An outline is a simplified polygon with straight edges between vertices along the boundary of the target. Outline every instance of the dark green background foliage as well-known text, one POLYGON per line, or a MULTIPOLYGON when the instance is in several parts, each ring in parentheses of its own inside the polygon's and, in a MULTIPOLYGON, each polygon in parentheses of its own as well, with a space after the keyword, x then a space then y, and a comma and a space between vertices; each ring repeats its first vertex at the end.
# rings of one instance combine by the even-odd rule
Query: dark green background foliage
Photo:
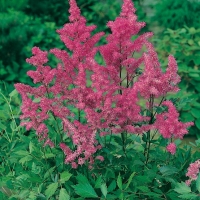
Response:
POLYGON ((155 14, 153 20, 157 21, 161 27, 166 28, 176 29, 185 25, 192 27, 198 28, 200 23, 200 16, 199 18, 200 10, 200 1, 196 0, 161 0, 163 1, 158 1, 158 2, 155 7, 155 14))

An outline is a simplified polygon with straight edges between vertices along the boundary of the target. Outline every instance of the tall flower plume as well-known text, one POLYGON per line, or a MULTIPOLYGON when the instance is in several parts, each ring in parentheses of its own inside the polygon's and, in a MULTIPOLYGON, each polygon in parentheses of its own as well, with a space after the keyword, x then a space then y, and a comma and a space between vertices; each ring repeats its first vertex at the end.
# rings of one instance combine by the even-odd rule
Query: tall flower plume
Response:
MULTIPOLYGON (((177 65, 174 57, 170 55, 168 59, 168 67, 165 73, 161 70, 157 54, 152 44, 147 40, 154 34, 150 32, 138 35, 140 29, 144 27, 146 23, 137 21, 136 10, 131 0, 124 0, 121 13, 114 21, 109 21, 107 25, 111 29, 111 33, 107 37, 107 44, 98 47, 96 44, 104 34, 103 32, 92 35, 92 31, 97 27, 93 25, 89 26, 86 25, 86 19, 82 16, 75 0, 69 0, 70 7, 69 12, 69 22, 56 32, 60 35, 61 40, 65 45, 68 51, 55 48, 49 52, 61 61, 58 65, 52 68, 48 65, 48 52, 40 50, 37 46, 32 48, 33 56, 26 61, 35 66, 37 70, 26 73, 32 78, 34 83, 40 86, 34 87, 19 83, 14 85, 21 95, 23 103, 22 106, 21 125, 25 125, 27 129, 34 129, 44 145, 61 149, 65 156, 65 163, 70 164, 74 169, 86 162, 92 165, 96 159, 103 161, 103 157, 98 155, 95 160, 96 153, 102 147, 96 137, 97 132, 102 137, 111 133, 141 134, 157 129, 164 138, 181 138, 188 132, 187 127, 193 123, 183 123, 178 120, 178 113, 171 101, 163 101, 161 105, 169 107, 167 111, 162 113, 157 114, 155 108, 156 105, 154 99, 166 96, 168 92, 177 92, 180 78, 177 74, 177 65), (60 139, 59 144, 53 140, 52 134, 49 130, 49 125, 52 125, 52 118, 58 122, 60 139), (105 61, 105 66, 100 66, 94 58, 98 50, 105 61), (139 103, 142 97, 150 112, 143 112, 144 110, 139 103), (80 113, 84 111, 86 115, 86 123, 82 125, 80 113), (71 108, 78 109, 78 118, 75 119, 71 108), (142 52, 139 58, 134 56, 134 52, 142 52), (67 143, 64 136, 66 134, 70 142, 67 143), (133 41, 133 36, 139 36, 133 41), (145 46, 145 52, 141 51, 145 46)), ((171 145, 167 147, 169 152, 175 154, 175 146, 171 145)))

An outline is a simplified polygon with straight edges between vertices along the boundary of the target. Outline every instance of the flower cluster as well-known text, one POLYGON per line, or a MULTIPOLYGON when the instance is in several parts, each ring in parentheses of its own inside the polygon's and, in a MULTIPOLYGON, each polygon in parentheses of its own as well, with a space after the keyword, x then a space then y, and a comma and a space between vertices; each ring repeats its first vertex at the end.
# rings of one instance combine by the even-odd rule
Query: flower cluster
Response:
POLYGON ((189 180, 186 181, 186 184, 189 186, 191 183, 191 181, 196 180, 198 176, 200 167, 200 160, 196 160, 195 162, 190 164, 187 171, 186 176, 189 177, 189 180))
MULTIPOLYGON (((183 123, 179 121, 179 114, 171 101, 165 101, 161 104, 164 106, 167 106, 168 110, 167 112, 164 112, 160 114, 157 114, 155 123, 154 124, 154 128, 158 130, 159 132, 163 137, 164 138, 170 139, 171 138, 175 138, 183 139, 183 136, 188 133, 187 127, 193 125, 193 122, 191 122, 183 123)), ((171 153, 171 154, 175 154, 176 150, 176 146, 175 143, 170 143, 167 147, 167 151, 171 153)))
MULTIPOLYGON (((158 114, 155 108, 156 105, 154 99, 166 96, 168 92, 177 92, 180 78, 177 74, 177 65, 174 57, 170 55, 168 59, 168 68, 164 74, 161 70, 157 55, 153 46, 148 40, 153 34, 150 32, 140 35, 134 40, 131 38, 139 33, 140 29, 145 26, 145 22, 138 22, 134 6, 131 0, 124 0, 120 16, 113 21, 108 22, 108 26, 111 30, 111 34, 107 36, 107 44, 98 47, 96 44, 104 34, 103 32, 92 35, 92 31, 97 27, 86 25, 86 19, 82 16, 75 0, 69 0, 70 6, 70 22, 66 24, 59 30, 57 30, 61 40, 67 47, 68 51, 55 48, 50 50, 51 54, 61 61, 56 67, 52 68, 48 65, 48 52, 40 50, 37 46, 32 49, 33 56, 26 61, 37 68, 35 71, 29 71, 28 74, 38 86, 34 87, 19 83, 15 85, 17 91, 21 94, 23 103, 22 107, 21 124, 28 129, 35 129, 40 140, 51 147, 61 148, 66 157, 64 163, 69 164, 74 168, 84 164, 87 160, 90 168, 95 159, 102 161, 105 159, 101 156, 94 156, 101 146, 96 137, 97 134, 103 137, 109 134, 116 133, 144 134, 152 130, 158 130, 164 138, 182 138, 187 132, 187 127, 193 123, 183 123, 178 120, 179 115, 173 103, 169 101, 165 101, 161 104, 168 107, 168 111, 158 114), (54 139, 53 134, 50 130, 50 126, 54 126, 55 121, 58 126, 56 129, 60 139, 59 143, 54 139), (94 58, 98 50, 105 62, 105 66, 99 65, 94 58), (142 97, 151 113, 142 114, 144 110, 138 103, 142 97), (79 119, 74 119, 70 107, 77 108, 79 113, 79 119), (86 125, 81 123, 80 116, 80 111, 84 111, 87 121, 86 125), (140 57, 134 55, 135 52, 140 52, 140 57)), ((170 153, 174 154, 176 150, 176 146, 172 143, 166 148, 170 153)))
POLYGON ((166 146, 167 151, 173 155, 176 153, 176 144, 175 143, 171 143, 169 144, 168 144, 167 148, 166 146))

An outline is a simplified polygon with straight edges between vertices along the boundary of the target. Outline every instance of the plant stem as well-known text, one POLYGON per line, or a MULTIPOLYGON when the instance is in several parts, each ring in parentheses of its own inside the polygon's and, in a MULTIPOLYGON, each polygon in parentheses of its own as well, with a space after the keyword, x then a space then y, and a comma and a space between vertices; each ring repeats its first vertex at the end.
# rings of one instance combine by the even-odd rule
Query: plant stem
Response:
POLYGON ((124 133, 121 133, 122 144, 122 148, 125 155, 126 157, 126 139, 127 133, 123 132, 124 133))
MULTIPOLYGON (((144 152, 146 156, 145 166, 146 165, 147 165, 149 158, 149 153, 151 144, 150 133, 150 129, 147 133, 147 139, 145 147, 145 151, 144 152)), ((150 119, 149 124, 153 124, 154 115, 153 113, 154 97, 153 95, 150 95, 149 107, 149 111, 150 119)))

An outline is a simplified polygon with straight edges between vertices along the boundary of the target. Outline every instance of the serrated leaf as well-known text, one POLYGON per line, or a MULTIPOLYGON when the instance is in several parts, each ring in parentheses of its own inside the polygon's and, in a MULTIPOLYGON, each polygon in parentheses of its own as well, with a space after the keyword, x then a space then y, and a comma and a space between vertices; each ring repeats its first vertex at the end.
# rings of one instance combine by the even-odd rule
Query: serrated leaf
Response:
POLYGON ((125 188, 126 190, 128 188, 136 172, 133 172, 130 177, 129 176, 128 182, 125 188))
POLYGON ((72 174, 66 171, 60 174, 60 182, 63 183, 64 183, 69 180, 72 175, 72 174))
POLYGON ((83 183, 81 184, 88 183, 89 185, 89 182, 86 176, 83 175, 79 173, 78 174, 76 177, 77 180, 79 184, 83 183))
POLYGON ((6 128, 6 126, 0 122, 0 129, 5 130, 6 128))
POLYGON ((192 193, 187 193, 189 194, 183 194, 177 197, 180 197, 182 199, 187 199, 191 200, 193 198, 197 197, 197 195, 192 193))
POLYGON ((177 183, 174 190, 175 191, 180 194, 186 194, 191 192, 191 188, 186 185, 186 183, 182 182, 181 183, 177 183))
POLYGON ((15 131, 17 127, 16 126, 14 119, 10 124, 10 127, 12 131, 15 131))
POLYGON ((30 155, 26 155, 28 156, 23 157, 19 160, 19 164, 20 162, 23 166, 24 164, 24 163, 32 160, 34 158, 30 155))
POLYGON ((34 145, 31 141, 29 144, 29 152, 32 153, 34 148, 34 145))
POLYGON ((117 178, 117 183, 118 187, 122 190, 122 179, 120 173, 117 178))
POLYGON ((12 97, 18 94, 17 90, 15 89, 8 95, 11 97, 12 97))
POLYGON ((67 189, 62 188, 60 191, 59 196, 59 200, 70 200, 70 197, 66 190, 67 189))
POLYGON ((107 187, 105 183, 104 182, 101 186, 101 191, 105 198, 107 195, 107 191, 108 193, 107 187))
POLYGON ((99 176, 96 181, 95 184, 94 188, 95 187, 96 188, 100 188, 102 183, 102 176, 99 176))
POLYGON ((41 167, 36 165, 33 161, 32 166, 32 167, 31 171, 35 174, 39 174, 41 171, 41 167))
POLYGON ((114 179, 109 186, 108 188, 108 192, 109 192, 113 191, 116 187, 116 181, 114 179))
POLYGON ((196 187, 199 192, 200 192, 200 172, 196 181, 196 187))
POLYGON ((178 169, 172 166, 163 166, 159 168, 159 169, 163 176, 168 176, 174 174, 178 172, 178 169))
POLYGON ((93 188, 90 184, 86 183, 85 184, 83 183, 79 184, 78 184, 74 186, 73 186, 75 190, 75 193, 81 196, 81 197, 92 198, 98 197, 98 196, 93 188))
POLYGON ((25 156, 29 155, 29 152, 28 151, 20 150, 16 152, 13 153, 21 156, 25 156))
POLYGON ((138 186, 137 189, 142 190, 140 191, 147 193, 145 192, 150 192, 150 189, 148 187, 144 186, 138 186))
MULTIPOLYGON (((162 194, 158 194, 153 192, 148 192, 148 195, 154 197, 158 198, 158 197, 162 196, 162 194)), ((159 199, 160 199, 160 198, 159 197, 159 199)))
POLYGON ((4 120, 9 119, 10 119, 10 114, 9 109, 6 103, 5 106, 4 104, 1 108, 3 109, 0 109, 0 119, 4 120))
POLYGON ((18 198, 23 199, 27 199, 27 197, 29 194, 29 190, 24 190, 20 191, 20 192, 18 196, 18 198))
POLYGON ((53 183, 49 185, 45 191, 45 196, 46 194, 47 199, 52 196, 53 196, 53 195, 57 189, 58 187, 58 183, 53 183))
POLYGON ((53 167, 49 169, 44 175, 44 179, 45 179, 49 176, 51 175, 55 168, 56 167, 53 167))
POLYGON ((55 157, 55 154, 51 153, 47 153, 41 157, 45 159, 46 157, 46 159, 50 158, 55 157))

